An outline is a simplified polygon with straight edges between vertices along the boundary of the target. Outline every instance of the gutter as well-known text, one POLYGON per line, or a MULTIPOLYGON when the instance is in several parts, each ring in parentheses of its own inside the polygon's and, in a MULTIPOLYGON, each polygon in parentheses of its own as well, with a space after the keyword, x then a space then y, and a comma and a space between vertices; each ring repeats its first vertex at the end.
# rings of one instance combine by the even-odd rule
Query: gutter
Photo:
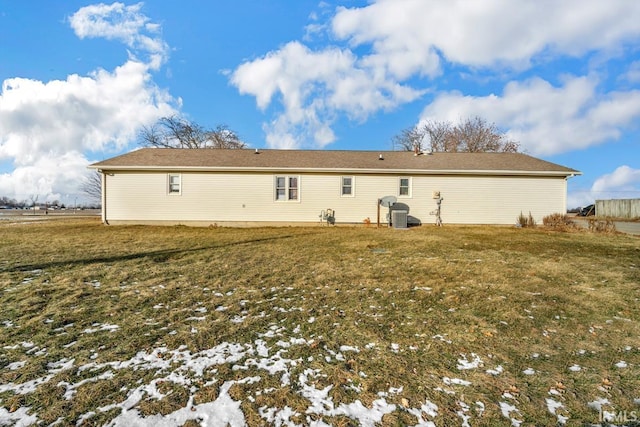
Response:
MULTIPOLYGON (((107 167, 111 171, 169 172, 183 171, 188 172, 224 172, 247 173, 257 172, 264 173, 321 173, 344 174, 367 174, 420 175, 480 175, 488 176, 492 175, 509 176, 547 176, 572 177, 583 173, 575 170, 565 171, 534 171, 512 170, 456 170, 452 169, 440 170, 432 169, 428 170, 422 169, 391 169, 357 168, 317 168, 273 167, 215 167, 181 166, 175 166, 119 166, 107 167)), ((93 169, 99 166, 88 166, 93 169)))

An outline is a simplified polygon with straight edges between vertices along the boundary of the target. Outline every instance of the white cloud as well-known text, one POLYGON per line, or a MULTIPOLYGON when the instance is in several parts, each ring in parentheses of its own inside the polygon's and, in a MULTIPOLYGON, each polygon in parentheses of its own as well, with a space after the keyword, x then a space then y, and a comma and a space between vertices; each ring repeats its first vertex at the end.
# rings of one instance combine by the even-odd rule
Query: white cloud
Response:
MULTIPOLYGON (((428 85, 436 83, 445 66, 452 64, 463 72, 528 70, 533 64, 570 56, 579 57, 598 51, 603 58, 640 38, 640 2, 591 0, 539 1, 488 0, 480 2, 461 0, 374 0, 364 7, 338 7, 326 25, 313 13, 305 38, 311 38, 327 30, 332 41, 348 45, 328 47, 314 51, 297 42, 292 42, 258 59, 241 64, 231 75, 231 82, 241 93, 255 96, 258 107, 263 110, 275 103, 281 103, 281 109, 272 121, 264 125, 270 146, 300 146, 313 140, 316 146, 322 146, 336 139, 328 130, 337 116, 343 115, 353 120, 366 120, 373 112, 386 111, 416 99, 428 90, 412 87, 425 77, 428 85)), ((521 84, 513 83, 506 87, 504 97, 473 98, 457 94, 441 95, 435 102, 457 116, 465 108, 485 117, 489 115, 480 105, 497 106, 502 112, 494 112, 494 121, 519 124, 512 131, 533 153, 544 154, 585 147, 619 135, 616 126, 625 126, 636 113, 637 93, 610 93, 603 96, 597 94, 591 78, 574 79, 557 88, 542 80, 533 79, 521 84), (617 118, 607 116, 604 106, 628 108, 628 112, 617 118), (558 117, 569 118, 564 123, 558 117)))
POLYGON ((56 80, 48 82, 19 78, 8 79, 3 82, 0 97, 0 114, 3 119, 0 123, 0 159, 10 158, 18 165, 32 164, 41 156, 60 155, 70 150, 86 151, 99 151, 124 147, 133 139, 140 126, 154 121, 159 117, 170 114, 174 111, 170 95, 151 83, 147 66, 138 62, 130 61, 112 71, 99 70, 88 76, 71 75, 65 80, 56 80))
MULTIPOLYGON (((23 200, 35 194, 40 196, 40 200, 80 193, 80 183, 87 172, 86 167, 90 162, 82 153, 121 150, 132 142, 141 126, 150 124, 163 116, 174 114, 180 102, 153 82, 151 71, 158 63, 152 57, 150 64, 132 59, 110 71, 98 69, 85 76, 74 74, 63 80, 41 81, 17 77, 4 80, 0 89, 0 162, 11 162, 16 167, 13 172, 0 175, 0 195, 23 200)), ((70 20, 79 37, 104 37, 121 40, 137 46, 154 40, 139 36, 137 31, 158 29, 139 13, 139 5, 127 8, 115 2, 112 6, 100 5, 88 6, 79 10, 70 20)), ((150 45, 149 52, 156 54, 164 43, 150 45)))
MULTIPOLYGON (((79 183, 83 182, 87 173, 86 167, 88 163, 87 159, 77 151, 70 151, 64 154, 39 157, 33 163, 15 168, 11 173, 0 174, 0 194, 21 201, 30 200, 38 196, 38 202, 58 200, 68 203, 79 194, 79 183)), ((79 201, 84 201, 84 196, 80 195, 79 201)))
POLYGON ((471 2, 464 0, 378 0, 363 8, 339 8, 331 25, 336 36, 349 41, 353 46, 372 45, 372 57, 377 62, 383 64, 400 78, 416 73, 432 76, 437 73, 439 66, 438 52, 448 61, 474 67, 489 67, 504 65, 519 68, 526 67, 534 56, 549 51, 557 54, 577 56, 594 49, 609 49, 640 35, 640 3, 623 0, 602 1, 598 0, 569 0, 565 1, 543 0, 533 2, 506 0, 487 0, 480 2, 471 2))
POLYGON ((141 13, 142 3, 126 6, 122 3, 116 2, 109 5, 103 3, 82 7, 69 18, 69 22, 76 35, 80 38, 105 38, 109 40, 117 40, 123 42, 130 48, 150 55, 149 63, 153 68, 157 68, 166 60, 168 53, 168 46, 158 34, 160 30, 160 25, 150 22, 148 17, 141 13))
POLYGON ((635 199, 640 198, 640 170, 627 165, 623 165, 616 168, 613 172, 605 174, 597 178, 589 188, 578 189, 573 191, 569 191, 567 198, 567 207, 572 208, 586 206, 593 203, 596 200, 621 199, 635 199))
POLYGON ((276 51, 271 52, 263 57, 240 65, 231 75, 231 83, 237 87, 240 93, 256 96, 257 107, 265 111, 276 97, 282 102, 282 110, 271 123, 264 125, 270 147, 293 148, 302 145, 304 141, 313 141, 315 145, 322 147, 336 139, 330 128, 335 114, 342 113, 356 120, 362 120, 378 110, 388 110, 418 97, 421 93, 378 74, 365 64, 359 64, 351 51, 331 47, 316 53, 298 42, 291 42, 276 51))
POLYGON ((613 198, 638 198, 640 195, 640 169, 635 169, 624 164, 611 173, 602 176, 595 180, 590 190, 596 195, 598 199, 613 198))
POLYGON ((420 120, 440 120, 456 122, 463 118, 478 116, 482 117, 504 129, 510 138, 521 143, 522 148, 535 155, 551 155, 596 145, 619 137, 622 128, 633 125, 640 117, 640 91, 600 93, 598 89, 598 80, 590 77, 572 77, 565 79, 563 86, 556 87, 539 78, 533 78, 523 82, 511 82, 506 85, 502 95, 472 96, 453 92, 440 94, 423 111, 420 120))

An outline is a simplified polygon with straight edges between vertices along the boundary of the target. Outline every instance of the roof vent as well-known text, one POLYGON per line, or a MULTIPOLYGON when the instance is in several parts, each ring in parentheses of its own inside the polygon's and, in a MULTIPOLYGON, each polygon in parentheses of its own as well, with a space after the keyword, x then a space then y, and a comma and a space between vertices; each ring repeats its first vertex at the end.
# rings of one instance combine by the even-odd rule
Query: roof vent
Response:
POLYGON ((259 150, 260 149, 256 148, 254 154, 260 154, 259 150))
POLYGON ((379 158, 377 159, 381 160, 384 160, 384 158, 382 154, 379 154, 379 158))

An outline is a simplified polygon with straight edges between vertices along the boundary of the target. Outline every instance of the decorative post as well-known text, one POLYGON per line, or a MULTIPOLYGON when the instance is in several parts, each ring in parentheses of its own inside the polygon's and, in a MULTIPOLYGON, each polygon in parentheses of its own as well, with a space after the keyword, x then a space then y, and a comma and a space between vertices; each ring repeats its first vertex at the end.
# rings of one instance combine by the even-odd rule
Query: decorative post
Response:
POLYGON ((437 207, 436 205, 436 210, 430 212, 431 215, 435 215, 436 219, 435 225, 438 226, 442 226, 441 211, 441 204, 443 199, 439 191, 434 191, 433 193, 433 197, 436 201, 437 207))

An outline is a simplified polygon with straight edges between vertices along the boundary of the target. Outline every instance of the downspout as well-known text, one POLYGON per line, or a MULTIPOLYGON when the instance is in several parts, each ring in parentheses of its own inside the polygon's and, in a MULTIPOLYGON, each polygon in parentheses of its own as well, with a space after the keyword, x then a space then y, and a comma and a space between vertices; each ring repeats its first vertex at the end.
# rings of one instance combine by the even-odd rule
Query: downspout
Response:
POLYGON ((569 179, 575 177, 575 173, 569 174, 571 175, 566 176, 564 181, 565 183, 563 195, 564 207, 564 212, 566 215, 568 208, 567 200, 568 198, 568 183, 569 179))
POLYGON ((109 225, 107 218, 107 175, 104 171, 100 170, 101 174, 102 194, 101 193, 102 199, 102 222, 107 225, 109 225))

